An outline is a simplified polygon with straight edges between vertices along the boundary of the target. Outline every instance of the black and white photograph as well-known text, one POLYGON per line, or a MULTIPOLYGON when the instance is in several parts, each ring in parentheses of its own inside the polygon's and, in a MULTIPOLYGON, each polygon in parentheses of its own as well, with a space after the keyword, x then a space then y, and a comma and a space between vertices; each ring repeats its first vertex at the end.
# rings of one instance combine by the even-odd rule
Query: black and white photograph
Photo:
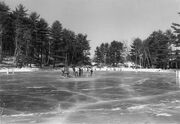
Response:
POLYGON ((0 0, 0 124, 180 124, 180 0, 0 0))

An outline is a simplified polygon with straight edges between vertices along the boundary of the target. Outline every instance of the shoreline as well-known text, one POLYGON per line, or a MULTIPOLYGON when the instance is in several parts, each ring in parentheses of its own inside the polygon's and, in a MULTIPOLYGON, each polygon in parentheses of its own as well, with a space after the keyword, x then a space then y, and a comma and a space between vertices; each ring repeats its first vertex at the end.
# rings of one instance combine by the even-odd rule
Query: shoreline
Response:
POLYGON ((165 69, 167 70, 163 69, 153 69, 149 68, 151 69, 143 68, 139 69, 127 68, 96 68, 92 70, 99 71, 116 72, 120 71, 131 72, 164 72, 168 73, 172 72, 176 72, 176 70, 174 69, 165 69))
MULTIPOLYGON (((120 71, 119 72, 123 71, 128 72, 164 72, 168 73, 172 72, 176 72, 176 70, 174 69, 149 69, 144 68, 140 69, 126 68, 93 68, 94 72, 102 71, 103 72, 116 72, 120 71)), ((54 68, 50 69, 36 68, 25 67, 21 68, 3 67, 1 68, 0 69, 0 73, 8 73, 6 74, 17 72, 28 72, 43 71, 61 71, 61 68, 54 68)), ((87 69, 83 68, 84 71, 87 71, 85 70, 87 69)), ((72 70, 73 69, 70 69, 70 73, 72 70)))
POLYGON ((2 67, 4 68, 0 69, 0 73, 8 73, 6 74, 17 72, 31 72, 37 71, 41 70, 38 68, 29 68, 25 67, 21 68, 10 68, 2 67))

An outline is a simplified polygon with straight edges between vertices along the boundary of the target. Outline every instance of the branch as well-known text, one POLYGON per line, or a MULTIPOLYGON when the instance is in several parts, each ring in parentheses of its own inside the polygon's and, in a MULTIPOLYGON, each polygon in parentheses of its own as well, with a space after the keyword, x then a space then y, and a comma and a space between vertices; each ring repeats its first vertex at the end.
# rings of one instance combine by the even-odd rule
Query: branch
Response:
POLYGON ((174 23, 172 23, 173 26, 177 26, 180 27, 180 24, 174 23))

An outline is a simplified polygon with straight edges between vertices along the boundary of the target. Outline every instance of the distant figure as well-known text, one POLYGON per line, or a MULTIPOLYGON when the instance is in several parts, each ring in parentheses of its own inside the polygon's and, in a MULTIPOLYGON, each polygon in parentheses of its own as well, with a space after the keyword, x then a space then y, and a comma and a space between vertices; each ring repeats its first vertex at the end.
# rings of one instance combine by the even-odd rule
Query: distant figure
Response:
POLYGON ((92 77, 93 74, 93 70, 92 67, 90 71, 92 77))
POLYGON ((81 68, 79 68, 79 77, 81 77, 81 68))
POLYGON ((69 77, 69 68, 68 67, 64 67, 64 75, 65 77, 69 77))
POLYGON ((75 68, 75 75, 77 78, 78 74, 78 68, 75 68))
POLYGON ((73 71, 74 73, 75 71, 75 67, 72 67, 73 71))
POLYGON ((62 70, 61 73, 62 71, 62 76, 66 75, 65 74, 65 72, 63 68, 62 70))
POLYGON ((73 69, 73 73, 76 78, 76 71, 75 67, 71 68, 73 69))
POLYGON ((87 72, 89 72, 89 68, 87 67, 86 71, 87 69, 87 72))

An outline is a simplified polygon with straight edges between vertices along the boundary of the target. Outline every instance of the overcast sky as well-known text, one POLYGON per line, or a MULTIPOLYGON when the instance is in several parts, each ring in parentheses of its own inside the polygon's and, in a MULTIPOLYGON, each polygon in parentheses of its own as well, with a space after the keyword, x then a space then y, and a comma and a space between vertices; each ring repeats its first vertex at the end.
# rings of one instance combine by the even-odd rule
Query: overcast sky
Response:
POLYGON ((48 22, 51 25, 54 20, 59 20, 62 24, 64 28, 68 28, 78 33, 86 33, 90 41, 91 49, 92 47, 91 53, 93 53, 95 47, 103 42, 110 42, 114 40, 119 40, 117 41, 125 40, 131 42, 133 38, 138 37, 143 39, 147 37, 152 31, 160 29, 165 30, 170 28, 172 22, 180 23, 180 16, 176 13, 180 12, 180 0, 0 0, 0 1, 4 1, 9 5, 12 10, 21 2, 29 11, 35 11, 41 15, 41 17, 45 18, 48 22))

